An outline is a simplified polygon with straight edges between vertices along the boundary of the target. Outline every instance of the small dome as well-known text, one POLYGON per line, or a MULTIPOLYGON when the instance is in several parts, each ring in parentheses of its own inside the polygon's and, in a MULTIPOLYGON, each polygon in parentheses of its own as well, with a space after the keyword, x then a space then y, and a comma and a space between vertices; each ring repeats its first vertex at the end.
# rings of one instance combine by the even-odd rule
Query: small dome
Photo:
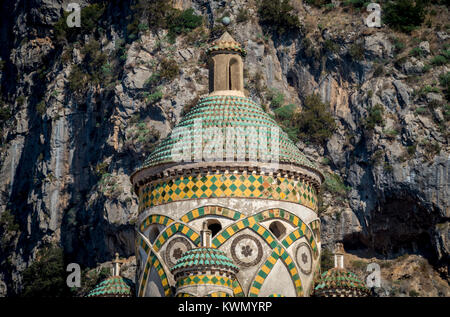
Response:
POLYGON ((314 295, 320 297, 365 297, 369 295, 369 290, 362 281, 359 280, 357 276, 353 273, 341 268, 334 268, 327 271, 322 274, 319 281, 316 286, 314 290, 314 295))
POLYGON ((204 247, 199 247, 185 252, 175 265, 171 270, 174 275, 184 272, 191 271, 200 272, 206 270, 215 270, 228 271, 234 274, 238 272, 238 267, 234 264, 232 260, 226 256, 225 252, 214 248, 204 247))
POLYGON ((104 280, 100 283, 92 290, 88 293, 87 297, 133 297, 134 292, 133 291, 133 283, 131 280, 124 278, 120 276, 114 276, 104 280))

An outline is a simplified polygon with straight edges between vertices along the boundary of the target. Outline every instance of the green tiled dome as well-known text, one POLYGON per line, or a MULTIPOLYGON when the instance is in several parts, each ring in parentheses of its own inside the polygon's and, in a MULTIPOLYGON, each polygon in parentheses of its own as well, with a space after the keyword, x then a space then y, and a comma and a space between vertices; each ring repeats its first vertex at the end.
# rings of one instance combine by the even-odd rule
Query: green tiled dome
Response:
POLYGON ((131 280, 124 278, 120 276, 115 276, 108 278, 103 281, 96 286, 93 290, 88 293, 87 297, 133 297, 133 284, 131 280))
POLYGON ((356 296, 366 296, 370 293, 368 289, 363 282, 359 280, 355 274, 344 269, 338 268, 334 268, 327 271, 322 274, 319 281, 316 286, 314 290, 316 296, 327 295, 335 293, 339 293, 344 294, 349 292, 356 296))
MULTIPOLYGON (((174 130, 170 133, 168 137, 162 141, 144 163, 142 167, 152 167, 166 163, 170 163, 174 162, 171 153, 175 144, 180 148, 184 145, 179 141, 186 141, 190 143, 189 145, 193 150, 194 135, 193 137, 194 120, 201 119, 202 124, 201 129, 204 136, 209 135, 208 127, 220 128, 224 137, 224 148, 223 155, 225 161, 226 133, 226 128, 230 127, 237 128, 246 128, 250 127, 258 129, 263 127, 267 132, 267 146, 270 146, 272 134, 270 129, 275 127, 279 128, 279 162, 284 163, 300 165, 317 170, 316 165, 310 162, 298 149, 288 136, 266 112, 257 104, 250 99, 245 97, 233 96, 207 96, 199 101, 197 105, 190 110, 181 120, 174 130), (176 129, 182 127, 192 129, 190 134, 183 133, 176 129)), ((248 153, 258 153, 257 149, 249 148, 249 143, 246 141, 246 157, 249 157, 248 153)), ((263 161, 258 156, 257 161, 263 161)), ((256 135, 254 139, 258 139, 256 135)), ((192 152, 192 160, 194 159, 192 152)))
POLYGON ((227 270, 237 273, 238 267, 234 264, 232 260, 226 256, 225 252, 214 248, 204 247, 200 247, 188 251, 183 254, 181 258, 178 259, 176 264, 171 270, 174 275, 177 272, 188 270, 192 269, 200 271, 204 269, 227 270))

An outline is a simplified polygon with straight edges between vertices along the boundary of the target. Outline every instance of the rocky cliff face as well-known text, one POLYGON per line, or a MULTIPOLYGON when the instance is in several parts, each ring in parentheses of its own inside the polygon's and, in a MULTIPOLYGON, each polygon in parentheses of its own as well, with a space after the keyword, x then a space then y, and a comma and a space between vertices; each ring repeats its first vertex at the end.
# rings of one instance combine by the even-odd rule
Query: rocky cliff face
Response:
MULTIPOLYGON (((297 143, 304 153, 321 164, 328 180, 324 186, 321 213, 323 242, 327 248, 337 240, 344 240, 347 251, 366 260, 372 258, 391 263, 382 269, 399 276, 405 262, 392 260, 407 254, 416 254, 409 261, 426 264, 440 284, 423 287, 416 281, 399 293, 411 295, 411 287, 421 295, 449 295, 448 276, 449 250, 449 180, 448 109, 439 76, 450 71, 445 63, 434 63, 433 58, 448 48, 449 7, 434 5, 430 23, 409 34, 397 33, 387 27, 369 29, 362 22, 363 13, 339 4, 331 10, 316 8, 293 0, 294 11, 303 25, 303 31, 285 35, 267 34, 258 22, 257 3, 252 0, 213 1, 185 0, 171 3, 178 9, 194 8, 196 14, 204 16, 204 25, 191 32, 180 34, 171 42, 167 29, 151 27, 144 21, 136 21, 136 10, 130 1, 109 1, 97 17, 93 12, 82 16, 93 23, 93 27, 83 26, 74 40, 68 30, 62 33, 58 25, 68 1, 45 0, 41 1, 5 1, 0 14, 1 106, 5 114, 1 122, 0 165, 0 210, 2 220, 0 295, 17 295, 21 290, 21 273, 33 260, 39 247, 49 243, 60 243, 69 261, 91 268, 111 260, 116 251, 126 258, 134 255, 134 220, 137 215, 137 202, 128 177, 150 152, 156 142, 167 134, 186 108, 207 92, 207 70, 203 47, 223 29, 218 21, 227 14, 233 22, 228 29, 247 49, 245 78, 248 94, 257 101, 267 105, 269 92, 276 91, 283 96, 283 104, 294 103, 300 112, 306 96, 316 92, 329 106, 337 127, 324 145, 297 143), (419 46, 420 54, 409 53, 419 46)), ((385 289, 393 288, 395 277, 384 284, 385 289)), ((81 1, 81 7, 92 7, 93 1, 81 1)), ((387 291, 383 295, 400 294, 387 291)))

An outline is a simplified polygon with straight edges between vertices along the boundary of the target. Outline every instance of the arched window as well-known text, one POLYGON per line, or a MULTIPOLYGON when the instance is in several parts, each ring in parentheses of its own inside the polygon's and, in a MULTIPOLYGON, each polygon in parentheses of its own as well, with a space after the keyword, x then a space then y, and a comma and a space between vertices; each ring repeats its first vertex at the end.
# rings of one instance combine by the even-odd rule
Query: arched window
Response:
POLYGON ((220 222, 218 220, 214 219, 209 219, 207 222, 207 226, 210 231, 211 229, 212 237, 213 237, 219 232, 222 230, 222 226, 220 222))
POLYGON ((214 91, 215 89, 215 82, 214 84, 216 74, 215 73, 215 59, 210 59, 209 64, 209 91, 210 93, 214 91))
POLYGON ((240 90, 242 89, 240 81, 241 73, 241 67, 238 59, 236 58, 231 58, 229 64, 229 89, 232 90, 240 90))
POLYGON ((148 236, 150 243, 152 243, 152 245, 160 233, 160 231, 158 227, 158 225, 154 225, 150 228, 148 236))
POLYGON ((269 229, 275 236, 278 240, 279 239, 285 235, 286 231, 286 230, 285 226, 278 221, 275 221, 270 224, 269 229))

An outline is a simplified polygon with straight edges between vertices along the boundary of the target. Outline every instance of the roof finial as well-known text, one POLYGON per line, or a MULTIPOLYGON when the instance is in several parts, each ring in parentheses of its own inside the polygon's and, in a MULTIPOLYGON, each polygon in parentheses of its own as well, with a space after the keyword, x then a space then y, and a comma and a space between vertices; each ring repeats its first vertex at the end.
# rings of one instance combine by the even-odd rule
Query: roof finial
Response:
POLYGON ((119 253, 116 252, 115 254, 115 258, 112 262, 113 266, 113 276, 119 276, 120 274, 120 266, 122 262, 119 258, 119 253))
POLYGON ((205 247, 211 247, 211 239, 212 233, 210 229, 208 229, 206 220, 202 225, 201 235, 202 239, 202 246, 205 247))
POLYGON ((335 267, 335 268, 339 268, 343 269, 344 267, 344 255, 345 251, 343 247, 343 243, 341 242, 337 242, 335 245, 334 253, 335 267))

